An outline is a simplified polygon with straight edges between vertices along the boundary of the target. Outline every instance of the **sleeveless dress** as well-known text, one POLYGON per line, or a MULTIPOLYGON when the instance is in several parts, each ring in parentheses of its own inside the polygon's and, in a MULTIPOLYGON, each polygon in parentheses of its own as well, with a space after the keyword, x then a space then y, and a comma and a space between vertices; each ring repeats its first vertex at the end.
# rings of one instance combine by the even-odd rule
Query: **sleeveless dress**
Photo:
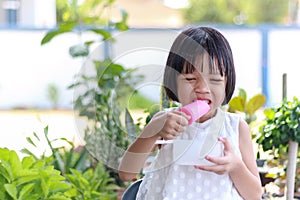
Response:
MULTIPOLYGON (((190 199, 195 200, 218 200, 222 199, 227 200, 242 200, 243 198, 239 195, 228 174, 218 175, 218 174, 201 170, 195 169, 193 165, 186 165, 178 164, 173 156, 173 144, 164 144, 161 148, 150 166, 144 170, 145 175, 138 191, 136 199, 139 200, 186 200, 190 199)), ((222 111, 221 109, 218 109, 217 116, 220 112, 224 112, 224 124, 218 136, 227 138, 232 146, 236 154, 241 157, 238 140, 239 128, 239 122, 240 118, 238 115, 222 111)), ((189 139, 201 143, 210 132, 209 128, 215 117, 202 123, 195 122, 191 125, 187 127, 186 131, 175 140, 184 140, 189 139)), ((213 146, 218 150, 218 145, 224 145, 220 142, 216 142, 217 145, 213 146)), ((223 152, 223 147, 219 148, 222 154, 223 152)), ((208 155, 215 156, 208 153, 206 154, 208 155)))

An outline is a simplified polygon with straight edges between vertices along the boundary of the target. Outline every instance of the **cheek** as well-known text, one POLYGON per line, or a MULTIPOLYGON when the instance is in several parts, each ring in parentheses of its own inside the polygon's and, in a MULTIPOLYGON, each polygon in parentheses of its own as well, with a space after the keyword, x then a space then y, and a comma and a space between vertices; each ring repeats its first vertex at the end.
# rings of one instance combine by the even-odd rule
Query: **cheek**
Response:
POLYGON ((223 103, 224 100, 226 96, 225 85, 217 85, 219 86, 214 85, 210 87, 210 90, 213 91, 215 100, 221 103, 223 103))
POLYGON ((192 86, 188 84, 183 83, 179 83, 181 84, 178 84, 177 89, 177 95, 178 99, 182 104, 186 104, 190 102, 190 99, 189 99, 194 92, 192 91, 194 91, 192 86))

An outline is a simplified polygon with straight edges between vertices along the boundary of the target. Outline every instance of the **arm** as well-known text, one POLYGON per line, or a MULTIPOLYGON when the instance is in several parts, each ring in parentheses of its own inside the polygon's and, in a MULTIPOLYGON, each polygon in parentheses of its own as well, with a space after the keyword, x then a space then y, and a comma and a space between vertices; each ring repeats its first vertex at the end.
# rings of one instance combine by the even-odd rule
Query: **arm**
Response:
POLYGON ((189 117, 183 113, 175 110, 170 112, 160 112, 156 114, 144 129, 140 135, 129 147, 125 153, 123 157, 119 166, 119 175, 121 179, 125 181, 129 181, 135 178, 136 174, 143 168, 146 160, 154 148, 155 144, 155 141, 161 137, 167 140, 174 139, 185 130, 186 125, 187 127, 189 117))
POLYGON ((242 159, 241 162, 238 162, 236 167, 230 172, 231 179, 233 180, 235 186, 241 195, 246 199, 261 199, 262 195, 262 188, 258 170, 254 153, 252 141, 250 131, 248 126, 245 121, 240 121, 239 126, 239 144, 240 151, 242 155, 242 159))
POLYGON ((252 141, 250 131, 248 125, 243 121, 239 121, 239 146, 242 157, 241 159, 235 154, 233 149, 229 141, 225 138, 218 138, 224 145, 224 156, 220 158, 213 157, 207 156, 206 159, 216 164, 211 166, 196 166, 196 168, 220 174, 228 173, 232 180, 237 190, 242 197, 246 200, 257 200, 261 199, 262 193, 262 189, 258 171, 253 150, 252 141))

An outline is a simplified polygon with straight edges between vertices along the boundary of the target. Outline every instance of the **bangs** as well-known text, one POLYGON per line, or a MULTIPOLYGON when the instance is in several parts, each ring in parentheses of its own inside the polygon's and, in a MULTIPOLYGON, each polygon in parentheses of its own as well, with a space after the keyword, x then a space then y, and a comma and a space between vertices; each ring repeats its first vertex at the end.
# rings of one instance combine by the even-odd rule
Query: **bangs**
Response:
POLYGON ((184 62, 183 68, 181 73, 185 74, 189 74, 194 72, 196 70, 202 73, 204 72, 204 67, 207 66, 208 66, 210 75, 211 74, 220 74, 222 77, 224 73, 224 65, 222 61, 221 63, 218 61, 222 59, 217 59, 216 55, 212 57, 207 54, 209 53, 204 53, 193 57, 196 59, 192 60, 193 64, 186 60, 184 62))

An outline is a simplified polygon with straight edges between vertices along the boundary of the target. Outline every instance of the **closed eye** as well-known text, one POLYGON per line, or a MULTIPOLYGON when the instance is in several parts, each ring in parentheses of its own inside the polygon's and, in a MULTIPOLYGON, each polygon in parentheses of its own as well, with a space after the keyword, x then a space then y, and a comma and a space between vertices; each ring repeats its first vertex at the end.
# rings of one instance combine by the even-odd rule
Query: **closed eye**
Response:
POLYGON ((219 82, 223 82, 223 79, 210 79, 210 81, 218 83, 219 82))
POLYGON ((209 80, 219 82, 223 81, 223 79, 216 79, 212 78, 209 80))
POLYGON ((185 78, 185 80, 189 81, 193 81, 197 79, 195 78, 185 78))

